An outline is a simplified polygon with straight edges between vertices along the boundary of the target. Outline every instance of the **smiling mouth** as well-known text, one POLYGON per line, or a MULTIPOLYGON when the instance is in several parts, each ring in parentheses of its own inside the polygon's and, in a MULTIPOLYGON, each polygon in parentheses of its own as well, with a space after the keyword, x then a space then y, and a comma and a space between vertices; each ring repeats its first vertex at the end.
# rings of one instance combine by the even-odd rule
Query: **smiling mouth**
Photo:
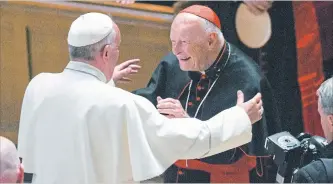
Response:
POLYGON ((179 59, 182 61, 187 61, 192 57, 187 57, 189 58, 179 59))

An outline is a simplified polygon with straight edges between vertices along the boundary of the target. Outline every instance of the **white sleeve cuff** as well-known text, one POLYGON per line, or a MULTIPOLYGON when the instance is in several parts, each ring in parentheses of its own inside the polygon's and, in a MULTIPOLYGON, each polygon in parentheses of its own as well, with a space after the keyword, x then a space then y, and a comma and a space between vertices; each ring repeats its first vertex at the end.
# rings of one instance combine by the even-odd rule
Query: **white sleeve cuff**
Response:
POLYGON ((115 87, 116 86, 112 78, 107 84, 112 86, 115 87))

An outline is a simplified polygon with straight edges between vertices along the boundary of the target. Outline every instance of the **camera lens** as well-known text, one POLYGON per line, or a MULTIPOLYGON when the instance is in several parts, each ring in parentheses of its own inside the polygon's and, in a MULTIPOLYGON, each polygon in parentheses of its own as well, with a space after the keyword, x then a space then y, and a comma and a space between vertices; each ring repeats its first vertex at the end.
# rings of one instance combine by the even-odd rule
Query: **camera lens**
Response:
POLYGON ((289 136, 281 136, 278 140, 278 142, 281 146, 282 147, 285 149, 289 148, 293 148, 293 147, 297 146, 297 142, 293 137, 289 136))

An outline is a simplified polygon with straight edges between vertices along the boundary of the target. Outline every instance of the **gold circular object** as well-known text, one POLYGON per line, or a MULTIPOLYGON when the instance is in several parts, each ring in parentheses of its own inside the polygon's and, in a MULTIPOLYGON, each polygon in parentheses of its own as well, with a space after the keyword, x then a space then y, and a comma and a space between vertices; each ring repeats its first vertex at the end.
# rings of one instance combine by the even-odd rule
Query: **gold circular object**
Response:
POLYGON ((271 19, 268 13, 266 12, 259 15, 255 15, 252 13, 250 11, 244 3, 242 3, 237 10, 236 15, 235 21, 236 25, 236 29, 238 36, 243 43, 250 48, 260 48, 262 47, 267 43, 271 36, 272 31, 271 28, 271 19))

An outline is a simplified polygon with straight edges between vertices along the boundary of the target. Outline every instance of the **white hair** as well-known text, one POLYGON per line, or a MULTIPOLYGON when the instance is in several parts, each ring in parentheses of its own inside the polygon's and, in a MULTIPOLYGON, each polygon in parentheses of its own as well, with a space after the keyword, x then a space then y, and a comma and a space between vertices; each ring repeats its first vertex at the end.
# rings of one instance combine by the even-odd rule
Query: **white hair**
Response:
POLYGON ((221 41, 222 42, 224 38, 221 30, 215 25, 209 21, 200 17, 199 17, 203 24, 204 28, 206 31, 206 33, 216 33, 218 36, 219 41, 221 41))
POLYGON ((332 78, 326 80, 326 81, 322 83, 318 91, 319 92, 320 102, 321 105, 324 113, 327 115, 329 115, 333 114, 333 77, 330 77, 332 78))
POLYGON ((199 20, 200 22, 207 34, 212 33, 216 33, 220 42, 223 42, 224 40, 223 34, 221 30, 216 25, 209 21, 205 19, 198 16, 194 15, 190 13, 183 13, 181 14, 185 14, 187 20, 199 20))
POLYGON ((15 146, 11 141, 6 138, 0 136, 0 180, 11 181, 16 182, 17 178, 17 172, 19 168, 20 164, 20 162, 17 150, 15 146))
POLYGON ((96 53, 97 55, 100 51, 101 52, 105 45, 109 44, 113 46, 114 46, 115 42, 116 32, 113 28, 111 32, 111 33, 103 39, 100 41, 94 44, 86 46, 80 47, 76 47, 69 45, 69 54, 70 60, 81 59, 88 61, 91 61, 95 59, 96 53))

